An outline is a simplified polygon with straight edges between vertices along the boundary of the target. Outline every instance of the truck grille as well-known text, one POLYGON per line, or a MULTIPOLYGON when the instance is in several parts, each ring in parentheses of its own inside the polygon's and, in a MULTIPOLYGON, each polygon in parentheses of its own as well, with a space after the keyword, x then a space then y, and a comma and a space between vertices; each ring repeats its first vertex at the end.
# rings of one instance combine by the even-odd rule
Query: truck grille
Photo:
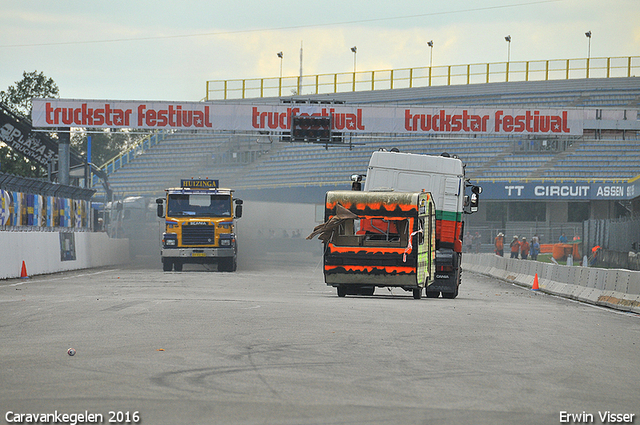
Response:
POLYGON ((197 225, 192 225, 188 226, 182 226, 182 245, 214 245, 215 230, 215 226, 207 225, 203 226, 197 225))

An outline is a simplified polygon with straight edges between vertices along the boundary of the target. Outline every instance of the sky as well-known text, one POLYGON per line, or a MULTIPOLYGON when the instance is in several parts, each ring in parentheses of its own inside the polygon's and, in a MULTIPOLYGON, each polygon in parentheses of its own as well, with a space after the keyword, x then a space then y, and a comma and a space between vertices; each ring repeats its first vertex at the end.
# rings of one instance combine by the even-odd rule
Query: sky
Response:
POLYGON ((206 81, 279 77, 281 63, 283 76, 299 76, 301 44, 303 48, 303 75, 352 72, 354 65, 353 45, 357 47, 356 64, 358 72, 428 66, 431 54, 433 66, 501 62, 536 60, 586 58, 589 53, 589 41, 584 32, 591 31, 590 57, 640 56, 640 0, 393 0, 349 1, 345 0, 217 1, 194 0, 168 1, 164 0, 86 1, 0 0, 0 91, 22 79, 23 72, 38 71, 53 79, 59 87, 61 99, 78 99, 200 101, 206 96, 206 81), (511 36, 510 50, 505 38, 511 36), (433 40, 433 50, 427 43, 433 40))

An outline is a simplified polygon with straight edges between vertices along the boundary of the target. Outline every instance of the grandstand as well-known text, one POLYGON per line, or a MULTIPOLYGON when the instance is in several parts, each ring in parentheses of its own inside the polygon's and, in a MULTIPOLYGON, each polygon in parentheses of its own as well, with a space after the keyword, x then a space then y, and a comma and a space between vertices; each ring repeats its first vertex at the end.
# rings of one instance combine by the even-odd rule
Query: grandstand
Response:
POLYGON ((283 142, 276 136, 261 133, 205 132, 168 132, 154 145, 111 163, 110 185, 119 198, 134 195, 157 196, 167 187, 177 185, 182 177, 206 177, 219 179, 222 186, 236 188, 238 196, 246 200, 321 204, 325 190, 350 188, 349 176, 356 173, 365 174, 371 151, 395 147, 404 152, 438 155, 445 152, 459 156, 466 164, 467 176, 486 188, 482 197, 485 208, 470 218, 470 228, 483 228, 488 236, 495 230, 558 224, 565 226, 591 218, 612 218, 638 212, 628 194, 640 195, 640 179, 633 180, 640 172, 640 128, 638 121, 640 106, 640 77, 511 82, 411 88, 253 99, 234 99, 229 103, 279 104, 283 102, 331 103, 367 105, 412 105, 481 107, 581 109, 595 115, 595 119, 586 119, 582 135, 561 137, 484 135, 421 136, 409 135, 363 135, 346 139, 342 147, 283 142), (534 181, 538 184, 593 184, 598 181, 607 186, 626 184, 620 191, 627 191, 624 199, 615 200, 530 198, 512 199, 504 195, 505 182, 526 186, 534 181), (521 215, 531 208, 510 207, 511 201, 526 202, 533 209, 546 204, 546 213, 533 219, 521 215), (625 120, 608 120, 607 110, 624 110, 625 120), (588 208, 572 205, 589 203, 588 208))
MULTIPOLYGON (((592 179, 613 180, 630 179, 640 174, 640 147, 637 130, 587 129, 583 136, 557 140, 505 137, 410 137, 406 136, 362 137, 352 140, 343 147, 287 143, 261 135, 246 135, 217 132, 178 132, 164 135, 162 142, 138 155, 111 174, 110 181, 115 192, 123 196, 155 194, 185 176, 207 176, 219 178, 223 184, 241 189, 265 189, 279 187, 322 186, 327 187, 348 185, 348 176, 356 172, 364 174, 370 153, 380 148, 396 147, 405 152, 436 154, 447 152, 458 155, 466 162, 468 177, 482 180, 501 179, 592 179)), ((630 120, 636 120, 640 101, 640 77, 622 78, 520 82, 339 93, 320 95, 286 97, 287 101, 338 102, 364 104, 404 104, 525 107, 586 108, 627 108, 635 114, 630 120)), ((280 103, 282 98, 262 98, 261 103, 280 103)), ((256 102, 254 98, 234 102, 256 102)))

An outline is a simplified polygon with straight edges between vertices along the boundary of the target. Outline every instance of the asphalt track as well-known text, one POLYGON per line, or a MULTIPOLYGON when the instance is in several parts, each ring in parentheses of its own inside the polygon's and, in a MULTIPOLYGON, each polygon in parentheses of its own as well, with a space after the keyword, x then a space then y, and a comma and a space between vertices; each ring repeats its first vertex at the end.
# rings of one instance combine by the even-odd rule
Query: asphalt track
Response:
POLYGON ((318 260, 298 261, 290 254, 286 267, 265 260, 242 265, 236 273, 219 273, 198 265, 186 265, 184 272, 162 272, 159 260, 120 268, 103 268, 0 282, 0 423, 15 423, 16 413, 88 413, 104 415, 100 423, 109 423, 110 412, 138 414, 143 424, 560 424, 561 413, 594 415, 593 423, 601 423, 597 412, 640 414, 640 317, 545 295, 479 275, 466 273, 458 299, 413 299, 411 293, 398 290, 377 289, 374 296, 337 297, 334 289, 325 286, 318 260), (73 357, 66 353, 71 346, 78 352, 73 357))

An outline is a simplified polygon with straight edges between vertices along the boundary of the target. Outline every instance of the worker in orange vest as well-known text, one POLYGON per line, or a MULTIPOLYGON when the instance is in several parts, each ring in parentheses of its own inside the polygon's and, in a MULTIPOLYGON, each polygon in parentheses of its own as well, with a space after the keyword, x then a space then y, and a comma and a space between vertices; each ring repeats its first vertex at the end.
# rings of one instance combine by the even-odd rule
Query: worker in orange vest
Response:
POLYGON ((529 254, 530 249, 530 245, 527 241, 526 237, 523 237, 521 241, 520 253, 521 259, 527 259, 529 254))
POLYGON ((511 243, 510 244, 511 257, 509 258, 513 258, 517 259, 519 255, 520 247, 520 243, 517 235, 514 235, 511 243))
POLYGON ((503 257, 504 253, 504 234, 500 232, 496 237, 494 242, 495 246, 495 251, 496 255, 503 257))

